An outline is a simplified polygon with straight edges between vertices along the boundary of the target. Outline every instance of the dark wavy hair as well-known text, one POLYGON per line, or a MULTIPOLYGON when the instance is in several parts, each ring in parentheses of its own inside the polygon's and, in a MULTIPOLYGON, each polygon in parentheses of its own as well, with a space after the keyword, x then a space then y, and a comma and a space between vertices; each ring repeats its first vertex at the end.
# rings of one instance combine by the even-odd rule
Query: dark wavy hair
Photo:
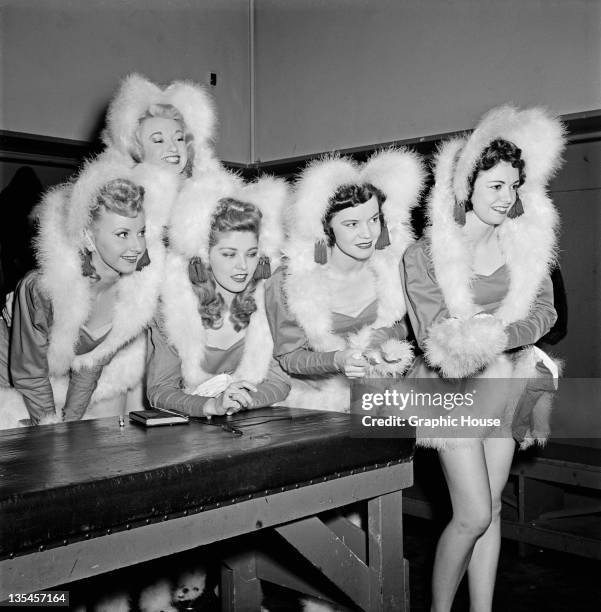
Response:
POLYGON ((138 127, 134 134, 134 140, 132 148, 129 152, 132 158, 138 163, 143 162, 143 146, 140 137, 140 127, 144 120, 150 118, 156 118, 173 119, 179 124, 184 134, 184 141, 186 145, 187 153, 187 162, 182 171, 187 177, 191 177, 194 155, 193 136, 187 129, 183 116, 176 107, 170 104, 164 104, 158 103, 150 106, 143 115, 138 119, 138 127))
POLYGON ((375 195, 378 203, 380 222, 383 227, 384 221, 382 210, 382 206, 386 198, 384 193, 371 184, 367 183, 362 185, 344 185, 338 188, 334 195, 330 198, 327 210, 322 220, 324 231, 327 237, 327 243, 329 247, 335 246, 335 238, 333 230, 330 223, 335 214, 345 209, 358 206, 368 201, 375 195))
MULTIPOLYGON (((229 198, 223 198, 219 202, 213 217, 209 237, 209 249, 217 243, 220 233, 229 232, 252 232, 258 239, 260 230, 262 215, 259 209, 252 204, 229 198)), ((218 290, 213 275, 209 273, 210 268, 198 258, 194 258, 190 263, 189 274, 193 289, 198 298, 199 305, 198 310, 205 328, 218 329, 223 325, 225 302, 218 290)), ((257 280, 253 277, 244 290, 236 294, 231 304, 229 316, 236 331, 246 328, 250 322, 250 318, 257 308, 254 296, 257 280)))
MULTIPOLYGON (((90 210, 91 223, 98 219, 102 211, 108 211, 129 218, 135 218, 142 212, 145 192, 144 187, 138 185, 127 179, 117 178, 104 184, 100 189, 90 210)), ((81 252, 83 275, 95 281, 101 280, 92 263, 92 254, 87 248, 81 252)), ((137 263, 137 270, 141 269, 150 263, 147 250, 137 263)))
POLYGON ((492 141, 482 152, 474 170, 469 180, 469 196, 465 204, 465 210, 468 211, 473 209, 471 201, 475 181, 480 171, 487 171, 494 167, 499 163, 503 161, 508 163, 513 167, 518 169, 519 175, 519 186, 523 185, 526 177, 525 170, 525 162, 522 157, 521 153, 521 149, 511 142, 503 139, 497 139, 492 141))

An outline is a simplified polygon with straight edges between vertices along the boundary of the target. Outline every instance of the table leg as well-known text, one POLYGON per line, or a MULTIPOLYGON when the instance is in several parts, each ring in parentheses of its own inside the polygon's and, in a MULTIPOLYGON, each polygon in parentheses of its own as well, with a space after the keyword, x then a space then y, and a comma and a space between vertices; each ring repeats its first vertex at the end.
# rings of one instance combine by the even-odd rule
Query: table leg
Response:
POLYGON ((262 594, 260 581, 257 575, 255 554, 251 549, 230 555, 224 559, 221 572, 221 606, 222 612, 257 612, 261 609, 262 594))
POLYGON ((370 612, 384 612, 392 610, 396 612, 409 612, 409 600, 408 565, 403 558, 402 503, 402 492, 398 491, 375 498, 368 502, 368 538, 370 582, 369 607, 370 612))

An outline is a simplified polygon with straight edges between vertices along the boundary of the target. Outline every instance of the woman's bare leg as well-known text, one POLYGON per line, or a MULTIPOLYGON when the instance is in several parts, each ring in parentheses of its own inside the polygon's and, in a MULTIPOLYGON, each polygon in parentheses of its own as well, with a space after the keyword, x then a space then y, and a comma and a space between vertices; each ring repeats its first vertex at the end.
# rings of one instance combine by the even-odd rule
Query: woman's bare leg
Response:
POLYGON ((493 593, 496 577, 501 538, 501 526, 500 517, 502 501, 501 496, 509 475, 515 444, 512 438, 489 438, 483 441, 485 456, 489 479, 492 503, 492 517, 491 524, 483 535, 476 542, 468 568, 468 578, 470 597, 470 612, 489 612, 492 608, 493 593))
POLYGON ((470 559, 476 541, 488 528, 491 518, 491 496, 483 446, 480 440, 471 440, 465 446, 439 451, 439 456, 449 491, 453 510, 453 517, 443 532, 437 546, 432 582, 432 612, 448 612, 470 559))

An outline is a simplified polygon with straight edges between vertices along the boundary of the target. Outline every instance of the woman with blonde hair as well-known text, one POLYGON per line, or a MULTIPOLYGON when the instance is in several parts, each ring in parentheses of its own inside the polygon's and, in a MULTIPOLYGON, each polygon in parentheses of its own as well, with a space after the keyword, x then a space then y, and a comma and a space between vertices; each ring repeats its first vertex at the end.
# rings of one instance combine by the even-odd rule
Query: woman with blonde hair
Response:
POLYGON ((273 345, 266 317, 270 304, 265 302, 264 281, 270 274, 271 267, 279 261, 283 231, 281 214, 287 197, 287 188, 284 181, 267 177, 245 186, 237 176, 218 174, 200 181, 193 180, 186 182, 178 199, 169 233, 171 249, 168 258, 159 314, 149 331, 148 398, 152 406, 176 410, 192 416, 206 416, 271 405, 284 399, 289 392, 289 382, 271 355, 273 345))
POLYGON ((177 191, 177 180, 170 172, 141 164, 133 169, 113 160, 101 159, 88 162, 74 182, 51 190, 38 208, 39 234, 36 240, 38 267, 22 280, 17 291, 12 322, 10 352, 10 372, 14 388, 0 389, 0 423, 3 428, 15 427, 28 417, 33 425, 59 421, 123 414, 126 392, 140 383, 144 372, 144 330, 155 312, 166 253, 161 234, 177 191))
POLYGON ((212 98, 202 87, 189 81, 175 81, 163 89, 141 75, 133 73, 124 78, 108 109, 103 139, 109 154, 119 154, 135 163, 143 162, 165 168, 182 178, 216 170, 220 167, 212 146, 216 125, 216 115, 212 98))
POLYGON ((406 377, 458 380, 456 390, 475 389, 478 400, 471 416, 489 418, 477 427, 467 427, 458 432, 418 431, 418 443, 438 449, 453 508, 453 516, 439 540, 434 567, 432 611, 449 611, 460 581, 467 569, 472 611, 485 612, 491 609, 500 542, 501 494, 506 483, 515 447, 512 435, 525 446, 537 440, 543 444, 548 432, 549 401, 557 368, 549 358, 533 346, 552 326, 556 317, 549 271, 555 259, 557 215, 545 187, 559 165, 564 142, 562 124, 540 108, 520 111, 507 105, 488 112, 471 135, 445 142, 436 157, 434 185, 428 203, 430 224, 424 237, 406 251, 404 258, 404 280, 410 321, 422 352, 406 377))

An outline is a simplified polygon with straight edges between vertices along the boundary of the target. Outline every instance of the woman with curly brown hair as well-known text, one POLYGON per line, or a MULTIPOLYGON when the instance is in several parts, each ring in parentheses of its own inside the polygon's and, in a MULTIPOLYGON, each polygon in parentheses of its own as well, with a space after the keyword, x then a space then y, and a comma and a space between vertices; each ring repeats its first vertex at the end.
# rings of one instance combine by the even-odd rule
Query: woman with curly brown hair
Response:
POLYGON ((479 425, 453 430, 418 428, 418 444, 437 448, 450 495, 454 515, 439 539, 433 574, 432 611, 450 611, 459 583, 467 570, 472 611, 491 611, 500 540, 501 495, 507 481, 515 446, 514 438, 525 446, 536 440, 543 443, 548 433, 548 417, 556 365, 534 345, 552 326, 556 318, 549 272, 555 257, 557 214, 544 189, 559 164, 564 143, 562 125, 542 109, 519 110, 503 106, 487 113, 471 135, 444 143, 436 158, 435 181, 428 203, 430 224, 424 237, 406 250, 403 260, 408 313, 422 355, 418 356, 406 377, 431 379, 436 386, 444 379, 445 391, 469 391, 479 398, 471 412, 458 405, 446 411, 445 417, 474 416, 479 425))
POLYGON ((279 249, 283 235, 281 210, 288 193, 284 181, 269 178, 244 186, 237 177, 225 174, 186 183, 178 200, 169 235, 172 250, 168 258, 159 314, 148 334, 148 398, 152 406, 176 410, 194 416, 205 416, 270 405, 285 398, 289 390, 287 378, 272 358, 272 344, 265 313, 263 279, 270 275, 270 263, 279 260, 279 249))
POLYGON ((289 218, 289 238, 284 248, 287 258, 286 263, 267 284, 268 301, 275 305, 267 311, 275 345, 274 355, 284 370, 291 375, 292 390, 287 402, 290 406, 345 412, 350 412, 350 378, 378 377, 402 375, 412 361, 412 350, 406 339, 407 329, 403 321, 406 310, 398 269, 403 252, 413 240, 410 218, 411 209, 415 206, 423 184, 424 172, 419 156, 409 151, 392 149, 377 153, 364 164, 359 164, 350 159, 336 156, 316 161, 304 170, 297 183, 289 218))

